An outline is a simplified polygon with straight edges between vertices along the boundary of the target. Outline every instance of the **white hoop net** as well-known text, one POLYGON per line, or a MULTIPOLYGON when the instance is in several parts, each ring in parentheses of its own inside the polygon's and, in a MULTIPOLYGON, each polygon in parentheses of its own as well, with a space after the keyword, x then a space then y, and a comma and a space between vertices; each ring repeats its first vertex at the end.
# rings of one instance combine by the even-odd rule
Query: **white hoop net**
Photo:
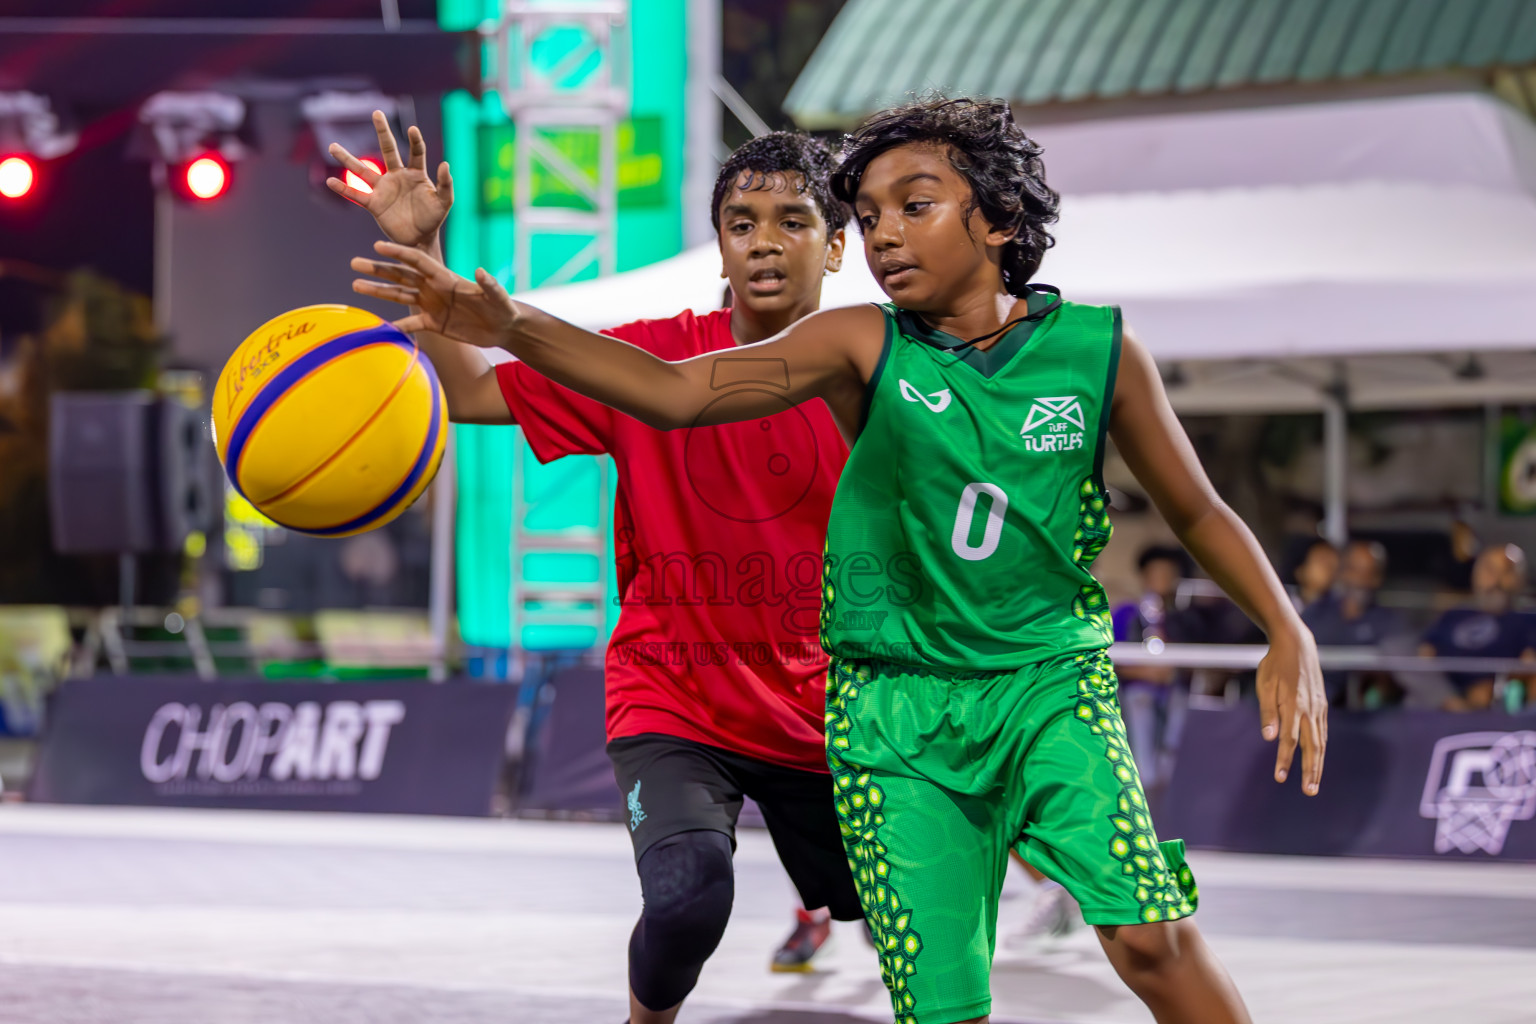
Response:
POLYGON ((1451 852, 1501 854, 1511 823, 1536 817, 1536 732, 1474 733, 1443 738, 1436 744, 1420 812, 1437 820, 1435 850, 1442 854, 1451 852))

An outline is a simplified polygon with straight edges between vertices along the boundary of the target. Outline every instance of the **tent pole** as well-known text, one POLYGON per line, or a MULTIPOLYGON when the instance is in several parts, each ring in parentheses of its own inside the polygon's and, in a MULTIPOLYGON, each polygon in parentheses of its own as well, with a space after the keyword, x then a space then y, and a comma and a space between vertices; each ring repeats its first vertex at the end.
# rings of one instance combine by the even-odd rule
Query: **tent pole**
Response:
POLYGON ((714 84, 721 74, 721 0, 687 0, 687 55, 684 202, 684 244, 689 247, 715 241, 716 233, 707 214, 719 165, 718 152, 723 147, 721 102, 715 96, 714 84))
POLYGON ((428 677, 436 683, 447 679, 452 649, 450 633, 453 597, 454 537, 454 517, 456 513, 456 461, 453 429, 449 427, 444 452, 437 477, 432 486, 432 519, 429 579, 429 621, 434 651, 428 677))
POLYGON ((1324 415, 1324 508, 1323 535, 1334 544, 1342 546, 1348 540, 1347 499, 1347 420, 1348 416, 1346 375, 1343 367, 1339 366, 1336 371, 1335 384, 1323 390, 1324 415))

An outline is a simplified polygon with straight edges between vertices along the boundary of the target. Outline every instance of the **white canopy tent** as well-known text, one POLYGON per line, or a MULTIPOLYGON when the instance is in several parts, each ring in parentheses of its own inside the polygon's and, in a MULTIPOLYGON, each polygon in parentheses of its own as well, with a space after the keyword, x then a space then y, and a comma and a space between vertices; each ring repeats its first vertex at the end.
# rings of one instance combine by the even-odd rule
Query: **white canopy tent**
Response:
MULTIPOLYGON (((1536 348, 1536 196, 1454 186, 1383 182, 1181 192, 1066 196, 1055 234, 1059 240, 1038 275, 1078 302, 1119 302, 1135 330, 1161 362, 1234 364, 1238 371, 1257 362, 1302 362, 1385 355, 1517 352, 1536 348)), ((599 329, 634 319, 719 308, 722 293, 719 253, 708 244, 641 269, 598 280, 525 293, 520 298, 584 327, 599 329)), ((1319 400, 1286 376, 1252 383, 1241 396, 1185 395, 1182 405, 1210 408, 1320 408, 1319 400)), ((1397 374, 1356 376, 1358 398, 1371 405, 1444 403, 1456 397, 1414 386, 1397 374)), ((826 280, 825 306, 885 300, 861 258, 855 237, 844 270, 826 280)), ((1507 393, 1513 381, 1500 374, 1498 395, 1536 399, 1536 376, 1516 396, 1507 393)), ((1493 397, 1485 382, 1460 396, 1463 403, 1493 397)))
MULTIPOLYGON (((1075 301, 1120 303, 1128 322, 1164 366, 1174 404, 1184 412, 1322 411, 1328 424, 1328 533, 1344 534, 1344 409, 1476 405, 1499 401, 1536 401, 1536 125, 1492 96, 1472 92, 1044 125, 1032 133, 1045 147, 1051 182, 1064 194, 1057 239, 1038 276, 1075 301)), ((565 319, 596 330, 634 319, 718 308, 722 293, 718 251, 708 244, 643 269, 519 296, 565 319)), ((824 306, 883 300, 852 238, 845 268, 826 282, 824 306)))
MULTIPOLYGON (((1045 126, 1033 133, 1044 144, 1051 182, 1064 193, 1056 244, 1039 275, 1082 302, 1119 302, 1161 360, 1287 359, 1393 353, 1536 348, 1536 125, 1489 95, 1468 93, 1254 110, 1212 112, 1045 126)), ((719 307, 719 255, 711 243, 636 271, 520 296, 558 315, 594 329, 633 319, 719 307)), ((855 237, 846 267, 827 281, 825 305, 884 299, 858 258, 855 237)))

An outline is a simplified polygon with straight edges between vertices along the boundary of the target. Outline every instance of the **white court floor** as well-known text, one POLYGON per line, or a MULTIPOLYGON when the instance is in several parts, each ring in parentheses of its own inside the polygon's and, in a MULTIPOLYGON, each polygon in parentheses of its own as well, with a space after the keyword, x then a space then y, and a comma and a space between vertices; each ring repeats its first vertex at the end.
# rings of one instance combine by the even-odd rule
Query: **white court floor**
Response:
MULTIPOLYGON (((5 1024, 501 1024, 619 1024, 624 1020, 625 948, 639 902, 627 837, 617 825, 9 805, 0 807, 0 1015, 5 1024)), ((1245 857, 1195 853, 1191 859, 1203 889, 1199 921, 1249 1001, 1255 1020, 1312 1024, 1529 1024, 1536 1019, 1536 866, 1245 857)), ((774 976, 765 969, 769 953, 787 931, 790 890, 763 832, 741 836, 734 920, 679 1021, 683 1024, 850 1024, 891 1019, 871 953, 852 924, 841 926, 819 973, 774 976)), ((1026 955, 1002 949, 993 973, 996 1022, 1118 1024, 1151 1020, 1119 985, 1090 934, 1080 932, 1052 951, 1026 955)), ((1003 902, 1004 933, 1026 913, 1026 894, 1003 902)))

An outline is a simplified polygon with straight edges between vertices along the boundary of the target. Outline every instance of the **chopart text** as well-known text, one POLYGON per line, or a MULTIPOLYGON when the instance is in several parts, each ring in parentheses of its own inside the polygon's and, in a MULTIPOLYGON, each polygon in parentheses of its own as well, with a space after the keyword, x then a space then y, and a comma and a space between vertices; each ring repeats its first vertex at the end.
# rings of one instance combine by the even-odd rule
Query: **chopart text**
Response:
POLYGON ((159 785, 192 782, 238 783, 308 781, 369 781, 379 778, 385 763, 392 728, 404 722, 407 710, 401 700, 306 702, 291 705, 279 702, 215 704, 205 712, 198 704, 166 703, 157 710, 146 727, 140 750, 140 770, 147 781, 159 785))

